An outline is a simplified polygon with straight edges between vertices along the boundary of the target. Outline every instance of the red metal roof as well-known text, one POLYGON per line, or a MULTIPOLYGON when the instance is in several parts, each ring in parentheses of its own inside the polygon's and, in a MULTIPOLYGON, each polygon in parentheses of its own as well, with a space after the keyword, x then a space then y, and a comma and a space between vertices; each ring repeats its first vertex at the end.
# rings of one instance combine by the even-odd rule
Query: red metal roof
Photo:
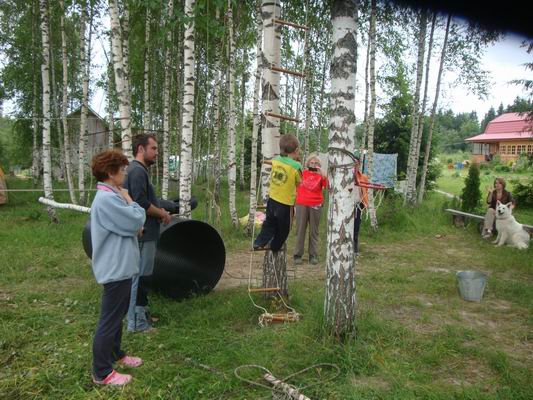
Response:
POLYGON ((465 139, 466 141, 473 142, 484 142, 527 139, 526 140, 533 139, 533 126, 532 122, 526 120, 527 114, 521 115, 518 113, 506 113, 497 117, 488 123, 484 133, 465 139))

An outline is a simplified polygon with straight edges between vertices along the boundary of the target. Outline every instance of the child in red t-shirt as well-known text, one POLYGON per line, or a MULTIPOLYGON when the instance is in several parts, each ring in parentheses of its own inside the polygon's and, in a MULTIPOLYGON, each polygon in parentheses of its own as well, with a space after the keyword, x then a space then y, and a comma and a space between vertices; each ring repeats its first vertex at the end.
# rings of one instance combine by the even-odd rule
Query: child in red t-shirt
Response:
POLYGON ((308 251, 310 264, 318 264, 318 246, 319 226, 321 210, 323 202, 323 195, 322 191, 327 183, 327 178, 322 171, 320 160, 317 153, 309 154, 306 164, 306 168, 303 172, 301 184, 297 187, 296 204, 296 225, 297 231, 296 246, 294 250, 294 262, 297 266, 302 263, 302 256, 304 252, 304 246, 307 226, 309 223, 309 244, 308 251))

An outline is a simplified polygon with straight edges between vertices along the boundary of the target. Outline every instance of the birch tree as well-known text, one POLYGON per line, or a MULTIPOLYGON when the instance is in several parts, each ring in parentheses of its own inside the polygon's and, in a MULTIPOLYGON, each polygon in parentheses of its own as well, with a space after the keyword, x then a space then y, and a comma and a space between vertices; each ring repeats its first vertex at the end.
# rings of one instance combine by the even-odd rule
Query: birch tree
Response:
MULTIPOLYGON (((280 66, 280 27, 274 23, 274 19, 280 15, 280 6, 277 1, 267 0, 262 0, 262 9, 264 40, 263 41, 263 63, 262 106, 263 111, 262 122, 262 152, 264 160, 269 160, 279 155, 280 119, 265 115, 269 113, 279 114, 279 91, 280 75, 269 68, 271 65, 280 66)), ((263 205, 267 203, 268 185, 271 168, 268 164, 263 163, 261 167, 261 193, 263 205)))
POLYGON ((180 186, 179 190, 180 206, 180 212, 185 218, 189 218, 191 213, 190 206, 192 175, 192 153, 193 131, 195 83, 195 48, 194 37, 195 33, 194 14, 195 0, 185 0, 184 12, 187 21, 184 37, 184 86, 182 106, 183 112, 181 147, 180 160, 180 186))
POLYGON ((145 35, 144 61, 143 88, 143 104, 144 108, 143 117, 143 127, 145 133, 151 129, 151 122, 152 117, 151 114, 150 91, 150 72, 151 54, 150 50, 151 24, 151 11, 149 6, 146 6, 145 35))
POLYGON ((261 80, 262 58, 262 42, 263 24, 261 18, 261 5, 260 0, 257 0, 256 9, 256 28, 257 32, 256 43, 256 65, 253 100, 253 123, 251 145, 250 180, 249 216, 246 231, 248 235, 252 234, 255 221, 256 208, 257 204, 257 143, 259 127, 261 122, 261 118, 259 108, 259 100, 261 80))
POLYGON ((422 202, 424 196, 426 181, 432 138, 435 122, 441 82, 443 72, 444 60, 445 60, 449 34, 451 21, 451 14, 449 14, 447 20, 443 45, 442 47, 439 68, 435 92, 434 102, 432 106, 428 136, 426 144, 422 169, 418 193, 418 203, 422 202))
POLYGON ((228 137, 229 141, 228 146, 228 175, 229 197, 229 207, 232 224, 236 229, 239 224, 236 206, 236 159, 235 116, 234 93, 234 49, 233 24, 233 16, 231 0, 228 0, 228 9, 227 16, 229 36, 228 41, 228 54, 229 58, 228 62, 229 66, 228 81, 229 90, 228 107, 228 137))
POLYGON ((334 51, 331 63, 331 112, 329 136, 330 149, 328 155, 330 191, 328 215, 326 272, 325 322, 330 332, 336 337, 342 338, 355 334, 356 292, 355 279, 356 259, 354 255, 353 230, 355 201, 354 194, 353 164, 351 157, 345 152, 352 153, 357 145, 353 142, 355 130, 355 116, 356 46, 357 25, 355 17, 357 10, 355 0, 333 0, 331 14, 333 28, 332 41, 334 51))
POLYGON ((171 75, 171 65, 172 59, 171 54, 172 35, 171 22, 173 17, 174 9, 173 0, 169 0, 168 3, 167 15, 168 21, 166 47, 165 53, 164 74, 163 102, 164 106, 163 111, 163 138, 162 143, 163 163, 162 192, 162 199, 168 199, 169 177, 169 167, 170 145, 169 141, 170 137, 169 133, 170 129, 170 97, 171 75))
POLYGON ((38 92, 37 53, 38 55, 37 39, 38 35, 33 27, 34 26, 40 26, 42 23, 39 18, 39 11, 40 3, 35 2, 35 7, 32 6, 32 20, 38 22, 33 25, 31 30, 32 36, 33 61, 32 66, 32 87, 33 91, 32 110, 32 174, 34 186, 36 183, 40 176, 40 170, 41 168, 39 143, 38 139, 39 129, 39 122, 38 117, 39 113, 38 108, 38 101, 39 99, 38 92))
MULTIPOLYGON (((48 0, 40 0, 41 31, 42 39, 42 62, 41 66, 42 84, 43 120, 42 142, 43 178, 45 197, 50 200, 54 200, 53 194, 52 179, 51 153, 50 144, 51 131, 50 114, 50 81, 49 77, 50 69, 50 60, 49 23, 48 0)), ((48 207, 47 210, 50 218, 54 223, 58 223, 59 221, 55 211, 52 207, 48 207)))
POLYGON ((125 63, 123 49, 122 33, 120 24, 118 6, 118 0, 109 0, 109 10, 111 25, 111 33, 112 49, 111 47, 112 60, 115 76, 115 84, 117 93, 119 108, 121 132, 121 137, 122 149, 124 153, 129 159, 133 159, 132 150, 131 123, 131 107, 129 90, 129 79, 125 63))
POLYGON ((89 68, 86 50, 86 38, 87 8, 87 1, 81 1, 80 20, 80 63, 82 87, 82 92, 80 116, 79 134, 78 159, 78 183, 80 204, 85 206, 85 172, 87 143, 88 135, 87 124, 88 104, 89 68))
POLYGON ((419 19, 418 42, 418 55, 416 73, 416 83, 413 97, 412 114, 412 121, 411 134, 407 167, 407 189, 405 201, 412 205, 416 203, 416 178, 418 162, 416 155, 416 147, 418 143, 418 123, 419 113, 420 91, 423 73, 423 65, 425 49, 425 43, 427 19, 427 9, 422 9, 419 19))
POLYGON ((63 144, 65 156, 65 165, 68 189, 71 201, 73 204, 77 204, 76 194, 75 193, 72 172, 71 151, 67 117, 68 107, 68 95, 67 91, 68 87, 68 70, 67 47, 65 28, 65 16, 66 12, 64 0, 60 0, 61 14, 60 23, 62 46, 62 79, 63 83, 62 88, 62 108, 61 112, 63 129, 63 144))

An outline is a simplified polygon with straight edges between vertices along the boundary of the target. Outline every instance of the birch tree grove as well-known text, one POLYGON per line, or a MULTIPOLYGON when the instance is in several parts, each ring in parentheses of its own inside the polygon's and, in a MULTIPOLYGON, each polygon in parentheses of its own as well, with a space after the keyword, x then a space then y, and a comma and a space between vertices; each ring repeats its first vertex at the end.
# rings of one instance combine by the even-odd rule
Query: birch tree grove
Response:
POLYGON ((228 179, 229 193, 229 207, 232 224, 236 229, 239 225, 238 217, 236 207, 236 151, 235 118, 234 89, 235 84, 234 77, 235 73, 234 66, 234 48, 233 23, 233 16, 231 0, 228 0, 228 5, 227 18, 229 30, 228 47, 229 64, 228 83, 229 88, 228 111, 229 116, 228 119, 228 179))
POLYGON ((191 212, 190 205, 192 178, 192 155, 193 133, 194 107, 195 71, 195 47, 194 38, 195 34, 194 15, 195 0, 185 0, 184 12, 187 20, 184 38, 184 71, 183 112, 182 135, 180 159, 180 175, 179 184, 180 212, 185 218, 189 218, 191 212))
POLYGON ((71 151, 68 130, 67 110, 68 104, 68 96, 67 92, 68 86, 68 71, 67 48, 65 28, 64 20, 66 11, 65 7, 64 0, 60 0, 61 12, 60 24, 62 45, 62 76, 63 80, 62 97, 62 110, 61 110, 63 129, 63 138, 65 158, 65 162, 67 181, 71 202, 77 204, 76 196, 74 190, 74 185, 72 173, 71 151))
POLYGON ((425 49, 425 43, 427 19, 427 9, 422 9, 419 19, 418 44, 418 55, 416 73, 416 81, 413 99, 412 113, 411 118, 412 122, 408 161, 407 166, 407 189, 405 201, 413 206, 416 202, 416 180, 418 161, 416 148, 418 143, 418 125, 419 107, 420 91, 423 73, 423 65, 425 49))
POLYGON ((421 177, 418 192, 418 203, 422 202, 424 195, 428 165, 431 148, 432 138, 435 122, 441 82, 444 66, 444 60, 445 60, 451 21, 451 14, 449 14, 447 20, 444 40, 442 48, 439 68, 435 92, 435 96, 432 108, 428 136, 424 156, 423 164, 421 172, 421 177))
POLYGON ((115 83, 119 105, 122 149, 124 153, 129 159, 133 159, 132 150, 131 121, 131 107, 129 90, 129 79, 125 65, 123 49, 122 34, 119 17, 118 0, 109 0, 109 10, 111 26, 111 35, 112 49, 111 47, 112 60, 115 76, 115 83))
POLYGON ((144 69, 143 82, 144 86, 143 93, 143 103, 144 107, 143 116, 143 126, 145 133, 151 129, 152 117, 151 113, 150 98, 150 69, 151 55, 150 48, 151 26, 151 12, 149 7, 147 5, 146 10, 145 33, 144 65, 144 69))
POLYGON ((87 8, 87 2, 82 0, 80 15, 80 60, 81 68, 82 94, 80 116, 78 158, 78 183, 80 204, 85 206, 85 172, 87 144, 87 137, 88 133, 87 128, 88 100, 88 92, 89 80, 88 75, 89 69, 86 48, 86 38, 87 8))
POLYGON ((172 56, 171 58, 172 30, 169 23, 172 21, 174 10, 173 0, 169 0, 168 3, 167 16, 169 25, 167 29, 167 37, 165 54, 164 73, 163 104, 163 139, 161 145, 162 149, 163 161, 162 192, 162 199, 168 199, 169 179, 169 167, 170 145, 169 141, 170 137, 170 97, 171 75, 171 70, 172 56))
MULTIPOLYGON (((43 121, 43 128, 42 139, 43 180, 45 197, 50 200, 54 200, 53 194, 52 179, 51 153, 50 144, 51 133, 50 112, 50 81, 49 77, 50 69, 50 47, 48 0, 40 0, 41 31, 42 37, 42 62, 41 66, 42 84, 43 121)), ((52 207, 48 207, 47 210, 52 222, 57 223, 59 222, 55 211, 52 207)))
POLYGON ((330 148, 328 154, 330 192, 328 214, 326 273, 325 322, 331 333, 337 338, 344 338, 355 334, 356 300, 355 272, 356 262, 354 255, 353 228, 355 200, 354 195, 353 162, 346 152, 354 153, 355 145, 353 141, 355 130, 355 102, 356 44, 357 25, 355 17, 357 10, 355 0, 334 0, 332 4, 331 18, 333 27, 332 42, 334 51, 331 63, 331 111, 329 137, 330 148))

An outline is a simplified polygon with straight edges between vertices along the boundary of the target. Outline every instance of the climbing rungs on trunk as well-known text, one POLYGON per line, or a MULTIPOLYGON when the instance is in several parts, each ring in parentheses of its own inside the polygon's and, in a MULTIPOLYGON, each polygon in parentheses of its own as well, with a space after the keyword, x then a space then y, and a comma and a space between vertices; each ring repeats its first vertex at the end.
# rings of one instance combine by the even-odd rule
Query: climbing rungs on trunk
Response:
POLYGON ((300 121, 300 119, 295 118, 279 114, 269 112, 265 112, 264 115, 271 117, 290 121, 299 123, 300 121))
POLYGON ((272 292, 276 292, 280 291, 280 288, 276 287, 274 288, 250 288, 248 289, 249 293, 261 293, 272 292))
POLYGON ((300 29, 309 30, 309 27, 291 22, 279 19, 274 19, 274 23, 281 25, 289 26, 292 27, 300 29))
POLYGON ((305 74, 300 72, 290 70, 279 67, 273 65, 269 68, 273 71, 279 72, 296 76, 304 78, 305 76, 305 74))

